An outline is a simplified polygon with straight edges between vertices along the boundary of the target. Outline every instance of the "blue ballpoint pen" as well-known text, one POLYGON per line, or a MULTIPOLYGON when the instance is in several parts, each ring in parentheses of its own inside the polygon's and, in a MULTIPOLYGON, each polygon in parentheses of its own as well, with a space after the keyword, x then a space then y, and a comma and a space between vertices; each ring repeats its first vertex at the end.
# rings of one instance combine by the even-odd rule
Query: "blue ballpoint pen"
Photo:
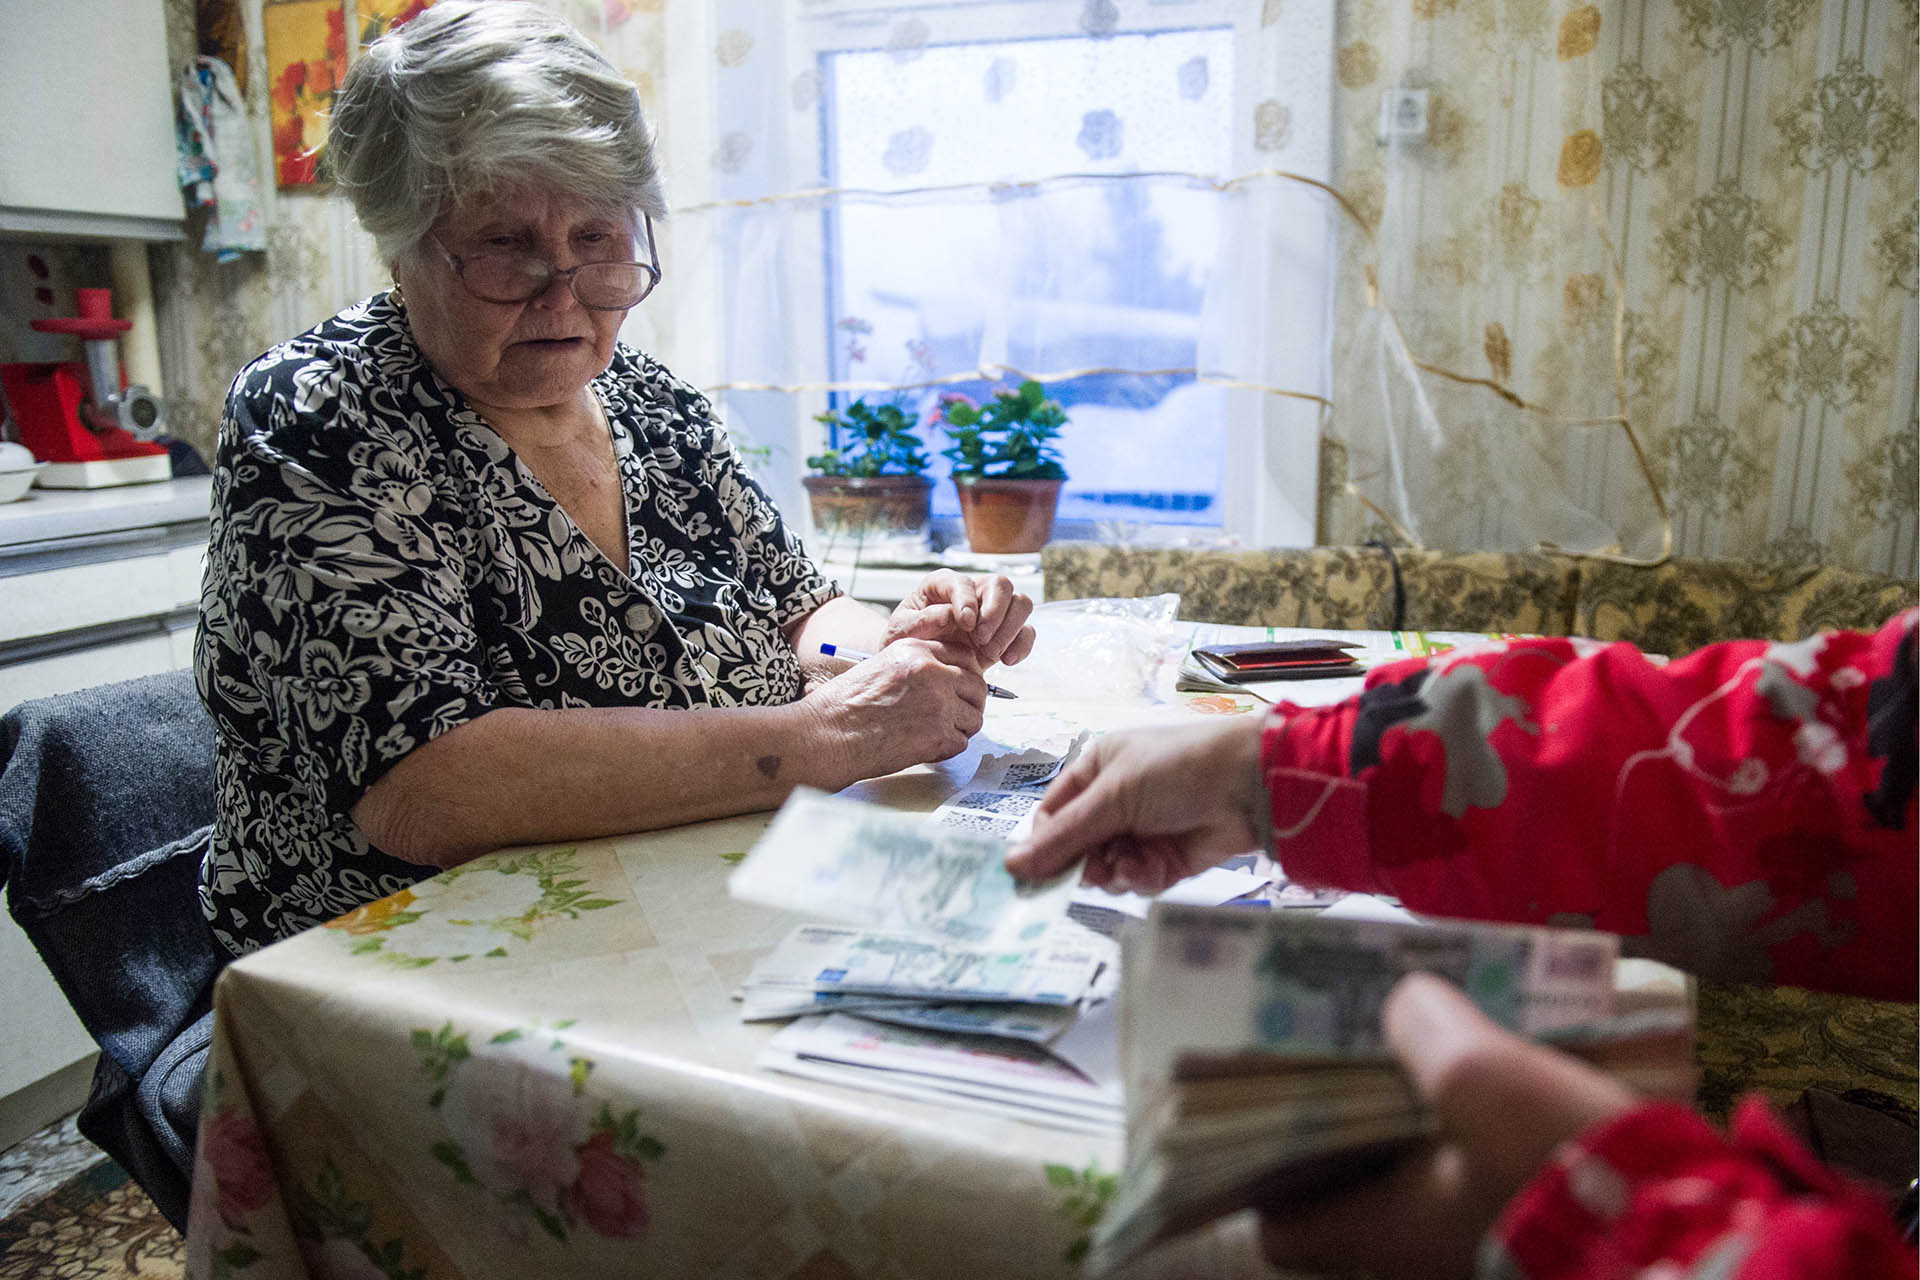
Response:
MULTIPOLYGON (((834 656, 850 661, 863 661, 875 656, 867 652, 828 642, 822 642, 819 647, 822 654, 826 656, 834 656)), ((1020 695, 988 682, 987 687, 990 696, 1007 699, 1016 699, 1020 695)))

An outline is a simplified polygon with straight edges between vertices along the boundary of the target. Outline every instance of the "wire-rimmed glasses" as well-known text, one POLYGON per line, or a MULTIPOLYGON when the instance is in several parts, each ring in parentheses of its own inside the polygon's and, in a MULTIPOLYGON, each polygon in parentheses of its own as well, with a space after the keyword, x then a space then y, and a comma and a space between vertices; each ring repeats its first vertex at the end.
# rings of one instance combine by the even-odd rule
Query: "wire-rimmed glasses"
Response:
POLYGON ((525 303, 545 292, 556 278, 564 280, 583 308, 611 311, 630 309, 648 296, 660 280, 661 272, 650 216, 643 214, 643 227, 649 255, 648 262, 630 261, 587 262, 562 271, 538 255, 514 250, 456 255, 434 235, 432 239, 468 291, 481 300, 499 303, 525 303))

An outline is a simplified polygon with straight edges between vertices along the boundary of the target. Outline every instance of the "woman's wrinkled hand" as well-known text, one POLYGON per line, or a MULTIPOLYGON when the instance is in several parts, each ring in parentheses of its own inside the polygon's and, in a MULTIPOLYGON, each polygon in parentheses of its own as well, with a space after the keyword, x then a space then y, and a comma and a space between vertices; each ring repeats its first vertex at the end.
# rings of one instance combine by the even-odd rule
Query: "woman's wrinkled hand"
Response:
POLYGON ((1401 980, 1383 1004, 1384 1034, 1420 1096, 1433 1108, 1441 1128, 1436 1140, 1380 1178, 1314 1202, 1269 1207, 1262 1212, 1261 1237, 1268 1258, 1285 1270, 1445 1278, 1472 1276, 1478 1243, 1509 1200, 1532 1179, 1562 1143, 1635 1104, 1627 1088, 1583 1063, 1492 1024, 1457 988, 1429 974, 1414 973, 1401 980))
POLYGON ((1111 734, 1096 741, 1055 779, 1036 811, 1031 836, 1008 855, 1006 867, 1019 880, 1045 880, 1085 858, 1084 882, 1116 891, 1155 892, 1229 857, 1265 846, 1267 799, 1260 772, 1260 719, 1248 717, 1194 726, 1162 727, 1111 734))
POLYGON ((1006 576, 967 577, 943 568, 928 575, 900 602, 888 619, 885 635, 887 645, 907 637, 969 648, 980 671, 1000 662, 1009 665, 1022 661, 1033 649, 1035 634, 1028 622, 1034 601, 1015 590, 1006 576))
POLYGON ((802 702, 817 714, 823 747, 834 764, 830 772, 842 779, 841 785, 959 754, 982 725, 988 688, 968 648, 911 638, 887 644, 876 656, 857 662, 808 693, 802 702))

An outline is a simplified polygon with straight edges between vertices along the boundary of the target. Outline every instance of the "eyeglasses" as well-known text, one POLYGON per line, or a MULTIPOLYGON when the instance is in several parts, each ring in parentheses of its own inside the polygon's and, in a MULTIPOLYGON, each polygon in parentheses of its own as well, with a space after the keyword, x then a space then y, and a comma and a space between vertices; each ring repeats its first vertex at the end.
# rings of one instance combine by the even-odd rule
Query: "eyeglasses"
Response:
POLYGON ((587 262, 562 271, 538 255, 514 250, 457 255, 447 249, 435 234, 432 238, 457 276, 474 297, 497 303, 522 303, 545 293, 555 279, 564 279, 582 307, 609 311, 630 309, 648 296, 660 281, 661 273, 650 217, 643 214, 643 225, 650 261, 587 262))

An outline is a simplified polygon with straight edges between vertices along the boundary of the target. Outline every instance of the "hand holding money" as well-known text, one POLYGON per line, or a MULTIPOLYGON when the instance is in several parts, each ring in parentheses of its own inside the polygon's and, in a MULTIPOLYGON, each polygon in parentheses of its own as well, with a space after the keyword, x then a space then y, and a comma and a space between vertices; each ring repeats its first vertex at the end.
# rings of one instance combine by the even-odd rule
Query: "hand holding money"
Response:
POLYGON ((1626 1087, 1581 1062, 1493 1025, 1458 989, 1426 974, 1412 974, 1395 986, 1383 1009, 1386 1039, 1421 1099, 1438 1119, 1437 1140, 1384 1175, 1329 1198, 1262 1208, 1262 1242, 1270 1260, 1283 1269, 1435 1277, 1469 1277, 1480 1239, 1510 1198, 1535 1175, 1561 1143, 1635 1103, 1626 1087))
MULTIPOLYGON (((1118 1194, 1094 1232, 1090 1262, 1097 1272, 1117 1267, 1157 1242, 1244 1207, 1305 1204, 1347 1186, 1391 1185, 1399 1195, 1425 1188, 1448 1210, 1468 1195, 1504 1198, 1566 1132, 1630 1096, 1625 1083, 1590 1089, 1592 1073, 1519 1036, 1545 1037, 1588 1057, 1622 1082, 1670 1097, 1692 1090, 1691 1019, 1682 988, 1625 1013, 1615 1007, 1615 936, 1587 931, 1453 923, 1425 925, 1319 918, 1298 913, 1158 905, 1124 951, 1122 1017, 1128 1155, 1118 1194), (1423 1140, 1484 1118, 1513 1127, 1519 1117, 1540 1123, 1471 1153, 1486 1169, 1452 1156, 1429 1168, 1425 1155, 1389 1174, 1423 1140), (1532 1106, 1527 1089, 1564 1087, 1571 1110, 1532 1106), (1409 1177, 1465 1180, 1460 1192, 1402 1185, 1409 1177), (1512 1087, 1501 1065, 1509 1056, 1520 1065, 1512 1087)), ((1355 1192, 1377 1217, 1341 1220, 1367 1237, 1395 1218, 1371 1192, 1355 1192)), ((1417 1266, 1384 1266, 1381 1275, 1442 1275, 1417 1266)), ((1438 1248, 1448 1238, 1437 1220, 1433 1239, 1408 1246, 1438 1248)))
POLYGON ((728 882, 733 897, 793 910, 814 913, 879 930, 918 935, 970 948, 1002 950, 1038 947, 1055 924, 1065 918, 1073 890, 1072 877, 1064 873, 1042 883, 1017 884, 1003 865, 1007 843, 993 836, 929 822, 925 815, 890 810, 798 788, 728 882))
POLYGON ((1260 717, 1233 718, 1217 723, 1114 733, 1099 739, 1073 761, 1049 789, 1035 817, 1032 836, 1008 855, 1007 868, 1020 879, 1046 879, 1085 859, 1087 884, 1120 892, 1155 893, 1233 855, 1269 847, 1267 794, 1260 775, 1260 717))

